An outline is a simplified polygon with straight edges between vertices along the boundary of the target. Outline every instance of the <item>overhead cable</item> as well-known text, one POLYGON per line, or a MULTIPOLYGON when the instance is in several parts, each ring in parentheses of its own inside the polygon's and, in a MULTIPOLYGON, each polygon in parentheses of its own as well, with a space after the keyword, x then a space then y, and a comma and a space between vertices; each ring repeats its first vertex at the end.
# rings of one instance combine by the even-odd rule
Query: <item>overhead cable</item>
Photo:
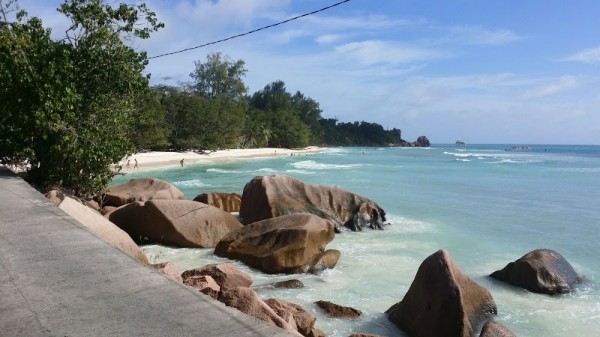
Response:
POLYGON ((231 36, 226 38, 203 44, 196 46, 183 49, 175 51, 148 57, 148 59, 154 59, 162 57, 176 54, 212 45, 234 39, 240 37, 252 34, 263 30, 281 25, 295 20, 315 14, 343 4, 348 2, 351 0, 344 0, 311 12, 306 13, 272 24, 265 26, 243 33, 231 36))

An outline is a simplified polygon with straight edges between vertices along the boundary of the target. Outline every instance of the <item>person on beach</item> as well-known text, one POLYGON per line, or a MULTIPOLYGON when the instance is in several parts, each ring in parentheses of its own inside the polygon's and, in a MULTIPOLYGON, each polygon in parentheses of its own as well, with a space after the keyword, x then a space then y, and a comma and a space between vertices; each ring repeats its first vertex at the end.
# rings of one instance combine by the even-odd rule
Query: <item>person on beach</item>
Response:
POLYGON ((180 164, 182 168, 184 165, 184 159, 181 159, 180 164))
POLYGON ((134 169, 138 169, 138 163, 137 159, 134 159, 134 169))
POLYGON ((127 170, 131 169, 130 163, 130 159, 128 159, 126 165, 126 169, 129 169, 127 170))

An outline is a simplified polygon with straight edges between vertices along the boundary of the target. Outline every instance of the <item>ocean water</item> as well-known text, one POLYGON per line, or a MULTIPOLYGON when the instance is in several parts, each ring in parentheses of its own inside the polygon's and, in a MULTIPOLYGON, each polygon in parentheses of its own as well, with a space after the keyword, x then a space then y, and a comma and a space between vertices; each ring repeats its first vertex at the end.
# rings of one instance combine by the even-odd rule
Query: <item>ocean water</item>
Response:
MULTIPOLYGON (((451 145, 435 145, 431 148, 335 148, 330 152, 304 156, 232 161, 217 165, 197 164, 175 169, 140 172, 116 178, 114 184, 136 177, 152 176, 173 183, 190 199, 201 193, 215 191, 241 193, 246 182, 258 175, 285 174, 309 183, 337 186, 372 199, 386 210, 389 225, 385 230, 338 234, 328 247, 340 250, 342 254, 337 266, 318 275, 267 275, 235 262, 238 267, 251 275, 254 280, 253 287, 263 299, 277 297, 299 304, 317 316, 316 326, 331 336, 347 336, 355 332, 373 333, 389 336, 405 336, 402 332, 388 321, 384 312, 405 295, 421 262, 438 249, 446 249, 463 272, 490 291, 498 307, 497 321, 510 329, 518 336, 600 336, 600 158, 600 146, 576 146, 532 145, 529 150, 514 151, 507 145, 468 145, 464 149, 451 145), (571 293, 557 296, 539 295, 495 281, 487 275, 536 248, 551 248, 562 254, 586 280, 571 293), (337 319, 325 317, 312 302, 326 300, 360 309, 364 314, 358 319, 337 319), (291 278, 303 280, 306 288, 277 290, 263 285, 291 278)), ((175 249, 156 245, 143 248, 152 262, 172 261, 181 271, 210 263, 230 261, 213 255, 212 249, 175 249)))

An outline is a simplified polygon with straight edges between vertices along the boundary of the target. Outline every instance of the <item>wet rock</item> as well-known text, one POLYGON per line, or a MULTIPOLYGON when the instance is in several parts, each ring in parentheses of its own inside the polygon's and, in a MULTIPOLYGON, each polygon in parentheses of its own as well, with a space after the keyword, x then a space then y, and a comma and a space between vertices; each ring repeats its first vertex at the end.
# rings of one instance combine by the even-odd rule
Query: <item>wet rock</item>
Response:
POLYGON ((528 253, 517 260, 510 263, 501 270, 496 271, 490 275, 491 277, 528 290, 536 293, 553 294, 567 293, 571 291, 574 285, 581 282, 581 279, 567 260, 554 250, 546 249, 538 249, 528 253))
POLYGON ((497 313, 496 305, 488 290, 480 286, 463 274, 450 257, 446 250, 440 250, 427 258, 422 262, 408 291, 402 300, 391 307, 386 311, 388 318, 411 337, 429 336, 469 337, 476 333, 484 322, 497 313))
POLYGON ((481 333, 479 337, 516 337, 509 329, 498 323, 491 320, 488 320, 484 325, 482 329, 481 333))
POLYGON ((328 313, 330 317, 343 318, 354 318, 358 317, 363 314, 361 311, 350 307, 338 305, 328 301, 321 300, 314 303, 318 304, 317 305, 328 313))
POLYGON ((284 317, 290 313, 293 320, 293 325, 295 325, 299 333, 305 336, 309 335, 313 329, 316 319, 316 317, 305 310, 300 306, 296 304, 287 302, 283 300, 271 298, 266 300, 265 299, 265 303, 275 311, 280 317, 284 317))

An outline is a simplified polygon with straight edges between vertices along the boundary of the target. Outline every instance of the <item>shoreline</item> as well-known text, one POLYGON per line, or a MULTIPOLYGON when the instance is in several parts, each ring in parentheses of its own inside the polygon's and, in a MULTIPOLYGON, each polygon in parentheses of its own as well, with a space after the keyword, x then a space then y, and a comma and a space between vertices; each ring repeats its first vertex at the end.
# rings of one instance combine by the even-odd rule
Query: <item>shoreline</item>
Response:
POLYGON ((184 167, 188 165, 201 163, 206 164, 214 163, 213 164, 226 162, 234 160, 284 157, 288 157, 294 155, 306 155, 331 151, 327 147, 310 146, 302 149, 268 148, 236 149, 220 150, 204 154, 198 153, 193 151, 177 152, 156 151, 135 153, 124 158, 115 165, 118 169, 119 165, 121 170, 117 170, 118 174, 125 174, 136 172, 181 167, 181 160, 184 160, 184 167), (137 168, 135 168, 135 160, 137 160, 137 168), (129 160, 129 168, 126 167, 129 160))

